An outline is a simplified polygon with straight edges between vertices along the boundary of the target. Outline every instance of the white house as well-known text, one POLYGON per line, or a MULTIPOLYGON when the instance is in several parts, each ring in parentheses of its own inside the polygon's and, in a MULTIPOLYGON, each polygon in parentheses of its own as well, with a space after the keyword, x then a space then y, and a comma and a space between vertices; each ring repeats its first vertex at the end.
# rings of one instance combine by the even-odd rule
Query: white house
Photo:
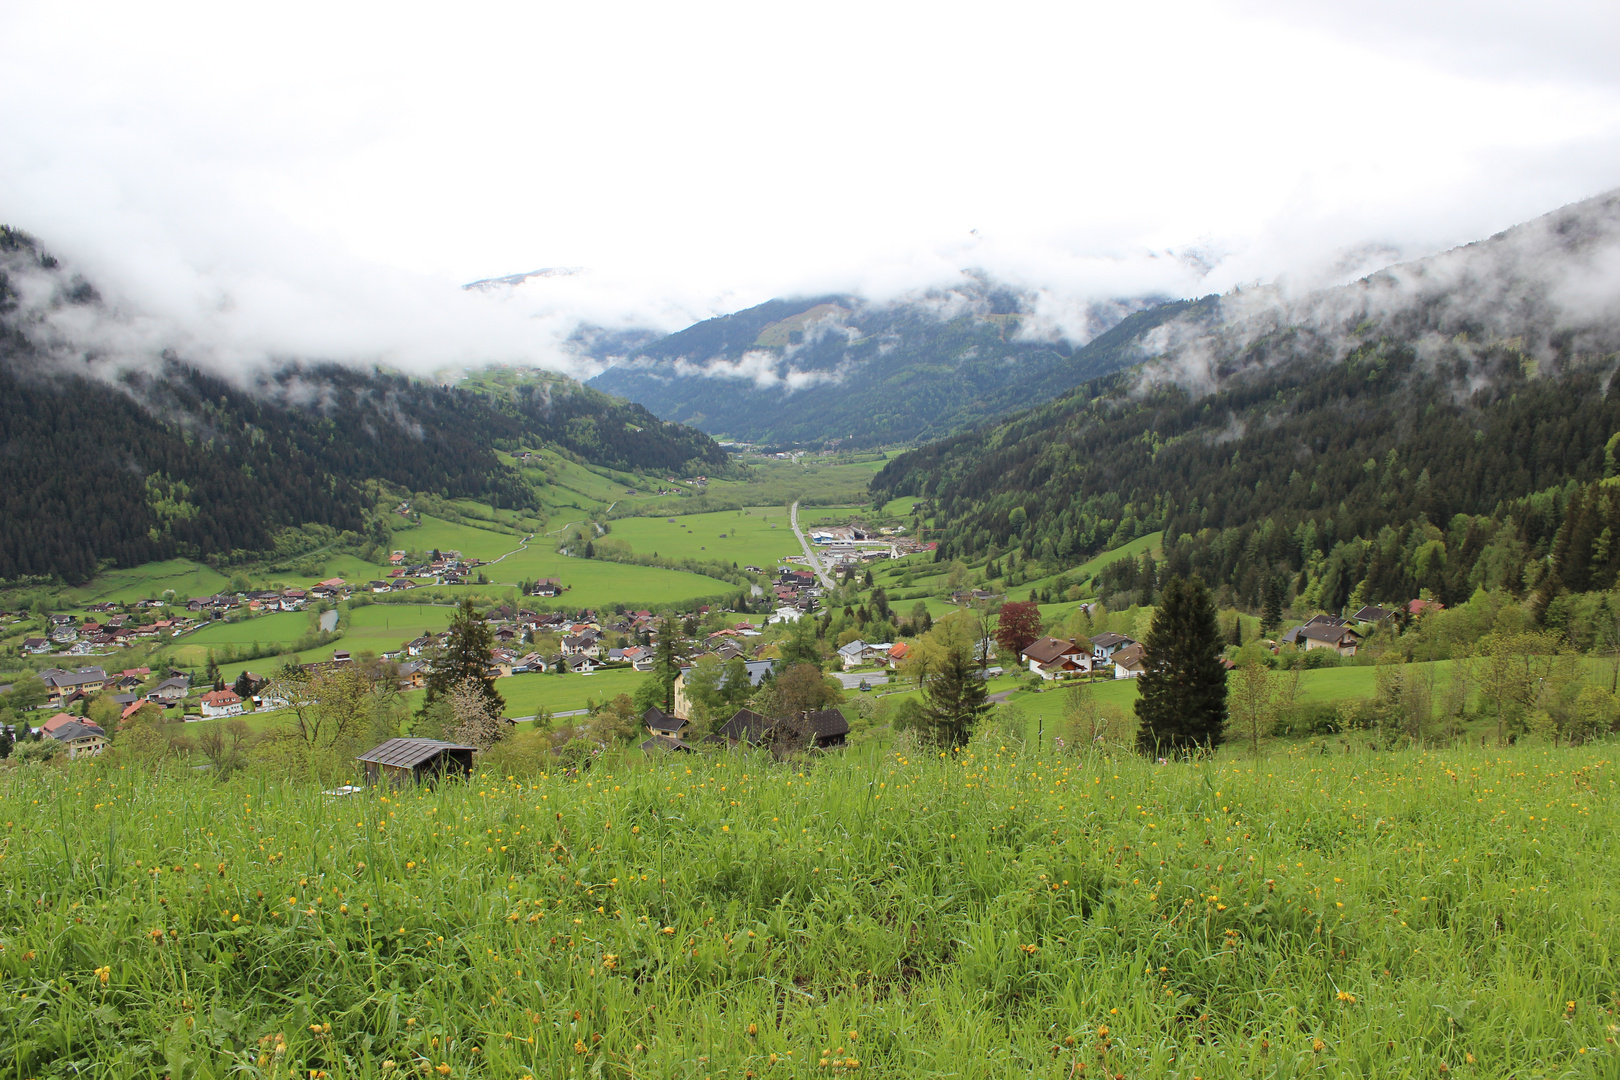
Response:
POLYGON ((209 718, 241 715, 243 711, 243 699, 232 690, 226 689, 205 693, 201 700, 201 711, 203 716, 209 718))
POLYGON ((847 671, 859 665, 863 662, 867 648, 865 641, 857 639, 842 646, 837 650, 843 669, 847 671))
POLYGON ((1115 653, 1129 646, 1137 644, 1135 640, 1124 635, 1112 632, 1107 632, 1092 637, 1093 657, 1095 662, 1111 661, 1115 653))

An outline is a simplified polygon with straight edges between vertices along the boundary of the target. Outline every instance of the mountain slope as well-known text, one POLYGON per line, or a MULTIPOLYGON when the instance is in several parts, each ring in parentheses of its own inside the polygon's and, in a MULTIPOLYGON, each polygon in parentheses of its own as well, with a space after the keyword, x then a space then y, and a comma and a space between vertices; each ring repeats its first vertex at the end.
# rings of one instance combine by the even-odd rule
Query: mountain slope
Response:
POLYGON ((644 409, 560 378, 529 382, 503 394, 479 393, 329 365, 286 364, 226 381, 168 354, 101 352, 117 313, 107 311, 91 285, 72 275, 25 234, 0 227, 0 455, 7 481, 0 489, 0 580, 46 576, 80 583, 104 565, 126 566, 179 555, 202 557, 271 549, 277 530, 311 523, 345 531, 363 527, 364 481, 381 479, 406 490, 476 498, 507 507, 535 507, 536 494, 515 470, 501 464, 494 450, 553 444, 594 463, 625 469, 721 472, 728 458, 712 439, 691 429, 661 422, 644 409))
MULTIPOLYGON (((1035 335, 1034 298, 970 276, 957 287, 887 304, 872 304, 844 294, 780 300, 698 324, 646 346, 591 380, 591 385, 640 402, 659 415, 717 434, 759 443, 877 445, 940 437, 1141 359, 1118 338, 1077 349, 1054 334, 1035 335)), ((1147 302, 1120 302, 1091 310, 1092 331, 1110 331, 1147 302)), ((1147 330, 1156 322, 1150 317, 1136 329, 1147 330)))
MULTIPOLYGON (((1452 599, 1483 583, 1516 590, 1561 587, 1547 572, 1571 509, 1587 503, 1582 486, 1613 471, 1612 437, 1620 428, 1620 394, 1613 382, 1619 338, 1620 194, 1583 202, 1468 247, 1377 274, 1350 286, 1292 299, 1268 292, 1223 298, 1214 318, 1168 320, 1142 340, 1159 354, 1142 368, 1099 380, 1009 421, 922 448, 894 460, 872 483, 875 501, 909 493, 932 499, 943 558, 1003 555, 1059 567, 1160 527, 1166 530, 1166 558, 1178 571, 1197 571, 1251 605, 1281 576, 1313 602, 1336 608, 1353 598, 1405 599, 1424 587, 1452 599)), ((1599 545, 1600 580, 1612 581, 1620 549, 1599 545)))

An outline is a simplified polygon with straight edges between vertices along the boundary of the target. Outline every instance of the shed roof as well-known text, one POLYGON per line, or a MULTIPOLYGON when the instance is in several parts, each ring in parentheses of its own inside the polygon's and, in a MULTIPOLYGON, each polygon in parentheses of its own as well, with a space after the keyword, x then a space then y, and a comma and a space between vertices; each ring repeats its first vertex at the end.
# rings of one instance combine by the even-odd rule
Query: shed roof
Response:
POLYGON ((452 750, 476 752, 476 747, 422 738, 406 738, 402 737, 388 740, 364 754, 358 756, 357 760, 384 765, 412 768, 429 760, 443 751, 452 750))

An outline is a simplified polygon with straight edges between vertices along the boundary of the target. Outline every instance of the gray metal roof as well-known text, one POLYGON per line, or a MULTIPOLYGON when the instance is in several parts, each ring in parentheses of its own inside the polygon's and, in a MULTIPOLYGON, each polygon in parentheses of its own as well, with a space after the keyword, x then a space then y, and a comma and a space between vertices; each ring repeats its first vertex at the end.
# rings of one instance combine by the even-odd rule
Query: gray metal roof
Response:
POLYGON ((105 731, 97 725, 80 723, 75 721, 63 724, 53 731, 48 733, 51 737, 62 742, 69 742, 82 738, 93 736, 105 737, 105 731))
POLYGON ((384 765, 412 768, 429 760, 442 751, 453 750, 477 752, 475 747, 422 738, 395 738, 386 741, 364 754, 358 756, 357 760, 384 765))

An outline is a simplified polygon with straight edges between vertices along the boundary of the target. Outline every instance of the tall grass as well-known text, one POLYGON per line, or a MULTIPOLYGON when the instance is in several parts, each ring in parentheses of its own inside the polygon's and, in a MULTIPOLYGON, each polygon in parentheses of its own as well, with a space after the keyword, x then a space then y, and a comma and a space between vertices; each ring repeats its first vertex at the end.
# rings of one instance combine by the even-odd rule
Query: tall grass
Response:
POLYGON ((1161 766, 1132 757, 1021 756, 988 744, 949 758, 861 752, 788 766, 742 757, 604 763, 576 777, 483 775, 434 790, 331 798, 308 786, 88 768, 9 770, 1 780, 0 1075, 20 1077, 795 1076, 856 1073, 889 1076, 1613 1076, 1620 916, 1612 747, 1306 757, 1161 766))

